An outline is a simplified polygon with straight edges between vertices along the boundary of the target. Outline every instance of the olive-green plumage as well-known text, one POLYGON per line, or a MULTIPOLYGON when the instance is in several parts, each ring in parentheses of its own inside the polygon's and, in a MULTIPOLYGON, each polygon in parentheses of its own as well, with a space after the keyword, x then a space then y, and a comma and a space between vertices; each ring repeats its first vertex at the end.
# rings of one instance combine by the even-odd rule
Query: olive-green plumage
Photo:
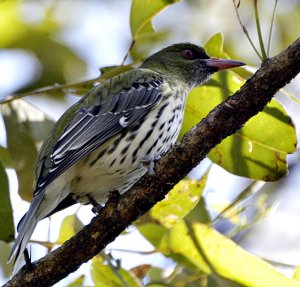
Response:
POLYGON ((139 68, 123 73, 104 82, 93 88, 87 95, 65 112, 55 125, 42 147, 37 160, 35 173, 36 185, 33 200, 27 213, 21 221, 18 228, 19 233, 12 251, 11 257, 15 254, 17 264, 37 223, 37 222, 47 216, 76 202, 98 204, 105 203, 109 192, 115 190, 121 193, 125 192, 148 171, 152 172, 153 162, 161 157, 175 142, 181 127, 186 98, 191 89, 206 82, 214 71, 239 66, 244 63, 235 61, 210 58, 201 47, 186 42, 168 47, 147 58, 139 68))

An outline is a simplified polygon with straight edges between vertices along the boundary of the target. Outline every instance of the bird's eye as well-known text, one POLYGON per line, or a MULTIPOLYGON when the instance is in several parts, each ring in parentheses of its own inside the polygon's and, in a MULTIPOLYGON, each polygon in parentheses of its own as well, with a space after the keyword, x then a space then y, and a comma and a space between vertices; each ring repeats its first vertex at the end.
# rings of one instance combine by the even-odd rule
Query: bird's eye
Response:
POLYGON ((184 58, 187 59, 194 59, 194 52, 188 49, 183 49, 181 53, 184 58))

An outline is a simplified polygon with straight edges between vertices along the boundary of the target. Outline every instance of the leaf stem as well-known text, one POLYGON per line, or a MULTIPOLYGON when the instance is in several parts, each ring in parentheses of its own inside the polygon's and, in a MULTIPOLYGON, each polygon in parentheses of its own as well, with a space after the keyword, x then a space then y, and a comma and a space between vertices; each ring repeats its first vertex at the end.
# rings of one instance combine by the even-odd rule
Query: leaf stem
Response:
POLYGON ((233 0, 233 2, 235 9, 236 13, 239 23, 241 26, 243 31, 250 43, 255 52, 260 59, 261 61, 262 59, 262 57, 256 48, 250 37, 248 32, 241 19, 238 11, 238 7, 240 3, 237 5, 235 0, 233 0))
POLYGON ((257 30, 259 41, 261 51, 262 55, 262 59, 263 61, 267 60, 268 57, 267 56, 264 45, 262 36, 260 24, 258 10, 258 0, 253 0, 255 16, 257 30))
POLYGON ((128 50, 125 55, 120 65, 121 66, 123 66, 125 62, 128 57, 129 54, 133 48, 136 42, 135 39, 133 39, 128 50))
POLYGON ((268 58, 269 56, 271 43, 273 30, 274 24, 275 14, 278 0, 275 0, 274 6, 272 14, 272 18, 270 28, 268 40, 267 53, 268 58))
POLYGON ((215 223, 229 211, 238 204, 242 201, 246 200, 248 198, 254 194, 262 188, 265 182, 256 180, 257 181, 254 181, 247 187, 236 197, 234 199, 230 204, 226 207, 212 220, 210 224, 214 224, 215 223))

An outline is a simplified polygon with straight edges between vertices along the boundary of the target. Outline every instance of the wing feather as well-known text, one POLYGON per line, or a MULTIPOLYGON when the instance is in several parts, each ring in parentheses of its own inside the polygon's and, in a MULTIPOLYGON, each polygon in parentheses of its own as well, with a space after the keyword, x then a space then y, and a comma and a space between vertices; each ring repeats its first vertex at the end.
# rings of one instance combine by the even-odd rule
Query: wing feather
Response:
POLYGON ((45 159, 44 170, 41 172, 37 182, 37 188, 35 194, 46 185, 54 180, 71 166, 98 148, 110 138, 125 129, 132 127, 141 119, 156 105, 160 102, 162 96, 161 91, 158 87, 162 82, 161 78, 157 78, 148 83, 133 83, 131 88, 124 90, 113 96, 103 100, 97 105, 90 107, 86 107, 79 109, 70 123, 65 129, 55 145, 50 156, 50 163, 48 158, 45 159))

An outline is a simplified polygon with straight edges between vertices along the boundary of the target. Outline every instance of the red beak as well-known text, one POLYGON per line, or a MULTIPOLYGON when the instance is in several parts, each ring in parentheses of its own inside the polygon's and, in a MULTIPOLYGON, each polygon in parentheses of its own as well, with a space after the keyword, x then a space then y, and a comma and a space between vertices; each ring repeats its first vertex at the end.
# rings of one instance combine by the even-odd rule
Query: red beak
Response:
POLYGON ((205 60, 207 64, 208 67, 217 68, 219 72, 219 70, 222 70, 237 67, 242 66, 247 64, 244 63, 239 61, 226 59, 212 58, 205 60))

